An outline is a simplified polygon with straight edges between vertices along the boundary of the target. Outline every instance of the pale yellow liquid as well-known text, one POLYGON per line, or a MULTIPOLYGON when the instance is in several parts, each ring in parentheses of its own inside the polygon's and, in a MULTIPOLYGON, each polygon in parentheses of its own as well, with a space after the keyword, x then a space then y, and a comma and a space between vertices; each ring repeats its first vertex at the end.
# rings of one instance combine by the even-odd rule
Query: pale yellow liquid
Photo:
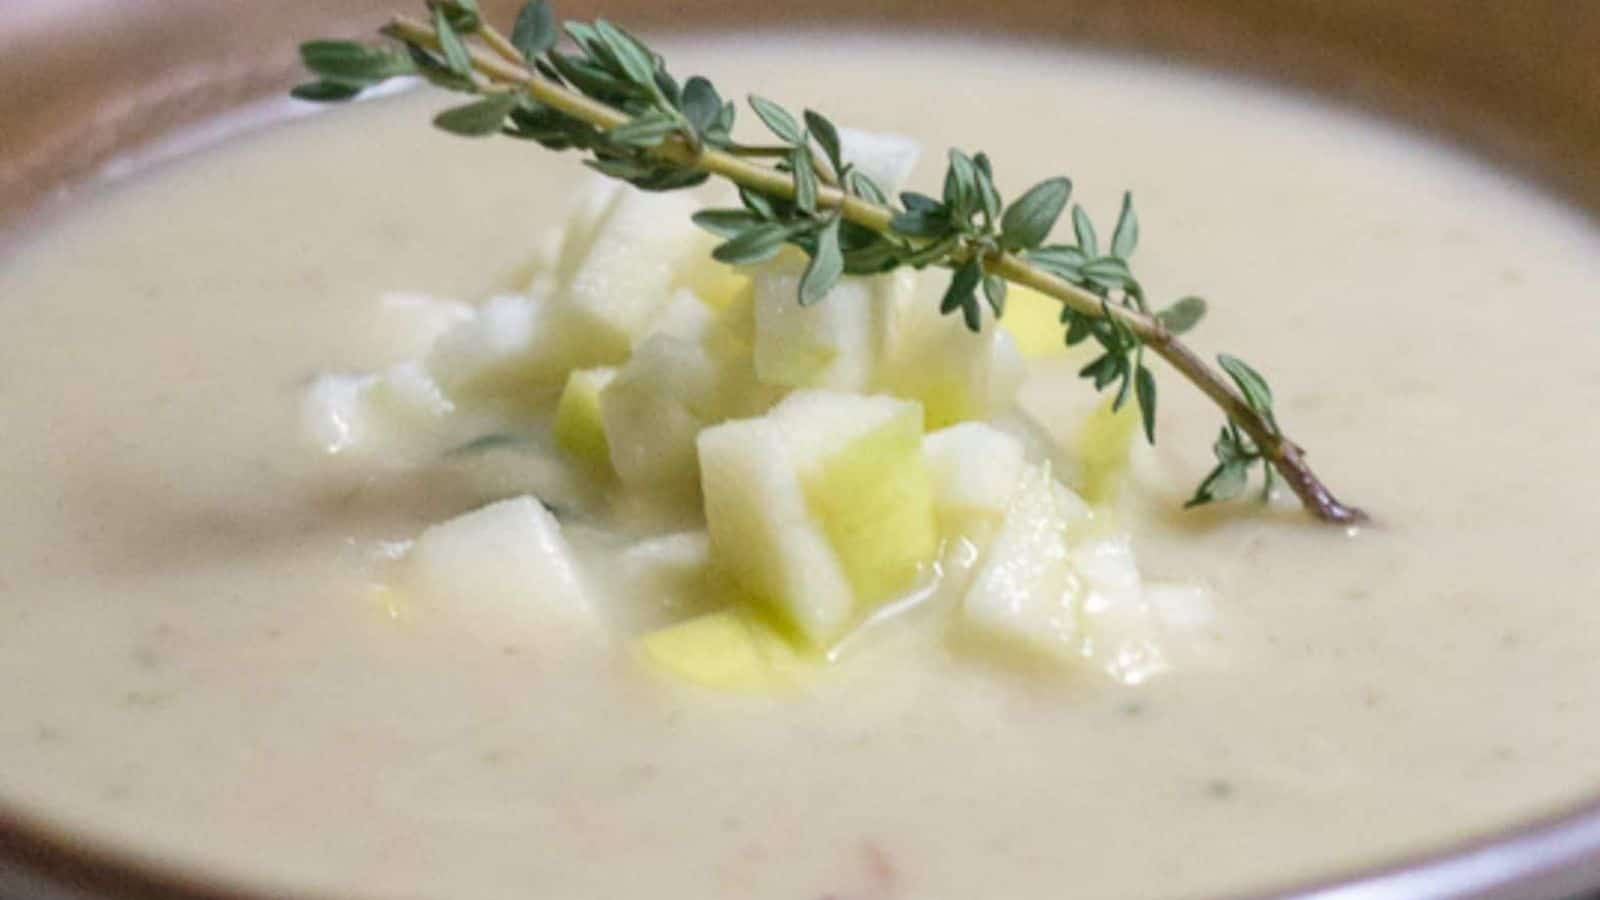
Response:
MULTIPOLYGON (((1338 490, 1374 509, 1379 525, 1352 537, 1252 503, 1190 514, 1177 508, 1207 466, 1218 415, 1175 377, 1162 373, 1161 448, 1134 490, 1130 519, 1146 576, 1200 582, 1216 594, 1225 662, 1118 689, 1093 678, 1050 684, 937 652, 883 650, 798 698, 733 698, 660 682, 620 651, 557 667, 516 632, 487 645, 428 615, 395 619, 367 597, 372 547, 483 502, 482 492, 447 477, 338 481, 297 440, 298 397, 314 373, 381 363, 365 338, 377 294, 399 288, 473 299, 521 283, 534 239, 581 181, 577 161, 511 141, 469 142, 433 134, 415 99, 343 110, 192 158, 94 198, 0 264, 0 796, 5 804, 148 856, 264 885, 401 897, 900 898, 1195 896, 1321 875, 1457 840, 1577 801, 1600 787, 1600 563, 1586 538, 1598 496, 1600 236, 1581 216, 1453 151, 1305 101, 1186 72, 996 45, 809 38, 685 44, 668 54, 681 72, 708 71, 732 95, 749 89, 865 127, 914 133, 930 149, 919 179, 931 186, 950 142, 991 152, 1008 192, 1065 169, 1092 211, 1109 226, 1123 186, 1135 189, 1146 226, 1136 268, 1157 298, 1202 291, 1214 304, 1196 345, 1241 353, 1274 379, 1282 419, 1338 490)), ((1063 434, 1086 390, 1059 369, 1041 372, 1026 392, 1030 408, 1063 434)))

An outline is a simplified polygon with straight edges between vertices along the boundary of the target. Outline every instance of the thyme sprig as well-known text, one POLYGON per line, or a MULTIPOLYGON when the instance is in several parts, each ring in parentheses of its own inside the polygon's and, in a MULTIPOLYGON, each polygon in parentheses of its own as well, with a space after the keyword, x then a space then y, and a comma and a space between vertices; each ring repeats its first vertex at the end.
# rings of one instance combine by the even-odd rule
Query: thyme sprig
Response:
POLYGON ((1069 205, 1072 183, 1063 177, 1045 179, 1006 204, 987 154, 951 149, 940 195, 905 192, 895 199, 845 157, 838 127, 819 111, 803 110, 800 116, 764 97, 750 96, 747 103, 777 143, 746 146, 731 136, 738 109, 701 75, 678 81, 658 53, 628 31, 606 20, 558 22, 547 0, 524 5, 508 38, 484 20, 474 0, 429 0, 429 21, 397 15, 382 31, 399 46, 316 40, 301 46, 302 60, 318 79, 295 89, 295 97, 322 102, 344 101, 394 77, 419 76, 437 87, 477 97, 437 115, 440 129, 468 137, 502 135, 584 154, 586 166, 647 191, 677 191, 719 176, 738 186, 740 206, 697 212, 695 223, 723 239, 712 254, 724 263, 761 262, 793 244, 809 257, 799 287, 799 303, 816 304, 844 275, 881 273, 905 266, 951 271, 939 308, 978 332, 987 306, 995 317, 1004 312, 1008 284, 1022 284, 1060 301, 1067 345, 1093 341, 1101 352, 1078 373, 1098 391, 1113 390, 1113 407, 1136 403, 1147 440, 1155 442, 1157 383, 1145 357, 1159 355, 1210 398, 1226 417, 1213 451, 1218 462, 1189 501, 1189 507, 1230 499, 1246 491, 1253 468, 1262 468, 1263 496, 1271 496, 1275 470, 1317 518, 1344 525, 1365 520, 1363 511, 1340 502, 1310 470, 1303 451, 1279 428, 1266 379, 1236 356, 1219 355, 1217 371, 1177 339, 1205 316, 1205 301, 1189 296, 1155 312, 1129 265, 1141 228, 1128 194, 1103 252, 1098 231, 1083 207, 1071 205, 1072 243, 1047 243, 1069 205))

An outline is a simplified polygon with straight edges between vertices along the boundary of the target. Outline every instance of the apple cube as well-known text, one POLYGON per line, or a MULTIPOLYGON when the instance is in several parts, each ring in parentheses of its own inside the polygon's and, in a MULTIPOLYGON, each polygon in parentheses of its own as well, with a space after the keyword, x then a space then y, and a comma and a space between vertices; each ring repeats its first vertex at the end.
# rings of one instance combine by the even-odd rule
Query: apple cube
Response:
POLYGON ((400 561, 395 585, 425 608, 489 642, 515 642, 530 636, 551 650, 596 637, 598 624, 587 599, 577 565, 554 516, 535 498, 525 496, 500 501, 426 529, 400 561))
POLYGON ((557 445, 572 456, 594 467, 605 469, 610 467, 610 457, 602 419, 600 398, 602 390, 616 378, 617 370, 609 366, 571 371, 558 403, 553 425, 553 435, 557 445))
POLYGON ((733 588, 713 564, 709 535, 704 529, 670 533, 643 539, 627 547, 621 554, 617 567, 628 597, 635 608, 627 611, 630 617, 656 625, 725 604, 731 599, 733 588))
POLYGON ((747 693, 761 693, 780 689, 791 683, 802 661, 773 625, 754 610, 735 607, 701 615, 649 633, 640 638, 637 645, 642 657, 661 671, 699 686, 724 691, 747 693))
POLYGON ((465 401, 511 401, 524 403, 552 396, 575 362, 575 348, 562 327, 547 286, 530 295, 505 295, 492 298, 479 307, 470 321, 457 325, 440 338, 424 361, 427 368, 451 397, 465 401))
POLYGON ((976 335, 967 329, 959 316, 942 316, 931 303, 917 302, 902 306, 902 321, 897 325, 893 356, 884 381, 892 393, 922 403, 930 429, 940 429, 961 421, 985 419, 1012 408, 1025 374, 1024 363, 1010 334, 990 321, 976 335))
POLYGON ((1010 284, 1007 290, 1007 298, 1000 324, 1011 336, 1022 357, 1029 360, 1060 356, 1069 352, 1064 342, 1065 326, 1060 322, 1061 304, 1049 296, 1022 285, 1010 284))
POLYGON ((328 455, 343 455, 371 462, 385 460, 409 461, 419 454, 437 450, 449 437, 455 407, 418 363, 401 363, 379 373, 356 375, 338 374, 321 376, 310 386, 302 410, 303 429, 310 441, 328 455))
POLYGON ((1075 521, 1089 514, 1086 506, 1054 481, 1044 465, 1025 468, 1003 523, 989 547, 962 602, 959 623, 965 634, 1014 655, 1068 661, 1082 657, 1082 609, 1087 588, 1085 577, 1076 568, 1070 540, 1075 521))
POLYGON ((889 196, 895 196, 915 167, 920 155, 920 146, 913 140, 898 135, 865 131, 841 126, 838 130, 842 159, 868 176, 889 196))
POLYGON ((652 193, 622 188, 601 216, 580 260, 574 263, 559 295, 570 329, 562 337, 592 349, 599 362, 614 362, 626 357, 631 347, 643 336, 664 304, 670 300, 681 269, 704 245, 690 217, 696 208, 692 199, 679 193, 652 193))
POLYGON ((600 394, 600 414, 613 467, 625 485, 670 493, 693 490, 698 472, 695 444, 699 431, 716 418, 722 369, 704 348, 693 342, 665 334, 647 338, 600 394))
POLYGON ((798 286, 805 264, 804 256, 793 251, 754 271, 754 361, 757 377, 765 383, 789 387, 820 387, 845 391, 865 392, 873 386, 887 353, 894 310, 911 287, 910 273, 895 273, 870 278, 845 276, 822 300, 805 307, 798 302, 798 286))
POLYGON ((921 451, 921 409, 898 399, 800 390, 786 398, 764 418, 727 423, 704 431, 699 439, 700 465, 707 520, 715 556, 736 583, 812 645, 829 646, 866 612, 909 588, 938 549, 931 490, 921 451))
POLYGON ((965 422, 929 434, 924 441, 924 453, 934 494, 934 502, 941 524, 947 533, 966 532, 974 526, 996 521, 1005 515, 1026 463, 1023 444, 1017 437, 983 423, 965 422))

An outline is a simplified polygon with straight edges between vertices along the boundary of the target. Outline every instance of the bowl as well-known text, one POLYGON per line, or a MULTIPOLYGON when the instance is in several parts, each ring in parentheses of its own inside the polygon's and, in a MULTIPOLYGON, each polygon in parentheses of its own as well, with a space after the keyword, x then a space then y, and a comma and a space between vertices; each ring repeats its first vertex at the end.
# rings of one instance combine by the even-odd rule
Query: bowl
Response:
MULTIPOLYGON (((980 6, 936 0, 818 0, 801 6, 712 0, 688 7, 637 0, 561 3, 568 15, 604 14, 648 30, 805 24, 839 28, 894 23, 896 28, 950 29, 1098 47, 1243 73, 1379 113, 1463 144, 1496 164, 1519 172, 1593 216, 1600 207, 1600 6, 1550 0, 1487 5, 1473 0, 1342 0, 1336 4, 1307 0, 1009 0, 980 6)), ((295 45, 307 35, 366 34, 395 5, 387 0, 283 0, 270 4, 237 0, 7 0, 0 16, 0 190, 0 231, 21 232, 70 199, 76 189, 217 133, 190 128, 282 91, 296 79, 295 45)), ((1419 897, 1562 898, 1600 889, 1600 798, 1576 798, 1566 813, 1510 826, 1494 836, 1317 884, 1284 886, 1263 896, 1379 898, 1419 897)), ((83 841, 11 810, 0 797, 0 894, 45 898, 90 897, 249 898, 249 886, 216 883, 203 873, 162 868, 83 841)), ((481 0, 489 16, 507 17, 515 3, 481 0)))

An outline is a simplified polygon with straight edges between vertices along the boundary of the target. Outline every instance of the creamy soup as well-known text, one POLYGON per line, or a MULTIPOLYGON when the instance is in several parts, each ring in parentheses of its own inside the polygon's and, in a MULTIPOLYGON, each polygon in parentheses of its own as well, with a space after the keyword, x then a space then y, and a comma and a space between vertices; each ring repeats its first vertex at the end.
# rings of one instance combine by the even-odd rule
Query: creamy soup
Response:
MULTIPOLYGON (((586 183, 577 162, 515 141, 460 141, 426 127, 433 98, 385 99, 256 134, 104 190, 12 251, 0 267, 0 495, 0 797, 6 806, 135 853, 264 887, 406 897, 899 898, 1191 896, 1284 884, 1439 846, 1577 801, 1600 787, 1600 563, 1582 538, 1600 493, 1593 408, 1600 399, 1600 236, 1581 215, 1449 148, 1310 101, 1193 72, 1026 46, 863 37, 743 38, 669 45, 673 66, 866 127, 914 135, 927 149, 917 180, 937 178, 945 146, 981 139, 1010 192, 1064 169, 1087 208, 1109 223, 1125 186, 1135 190, 1145 219, 1138 268, 1155 297, 1201 292, 1213 301, 1195 345, 1243 354, 1275 380, 1281 418, 1337 489, 1373 509, 1376 524, 1349 533, 1314 524, 1286 498, 1184 512, 1180 505, 1208 465, 1217 412, 1164 369, 1159 449, 1142 452, 1118 510, 1146 577, 1202 588, 1215 612, 1186 662, 1145 680, 1021 672, 894 625, 799 691, 730 694, 659 676, 629 651, 627 626, 583 648, 556 648, 532 626, 461 627, 448 610, 407 610, 373 588, 392 543, 509 493, 479 469, 457 464, 346 471, 305 446, 301 422, 305 386, 319 374, 392 363, 375 309, 387 291, 477 300, 526 286, 536 245, 586 183)), ((1031 363, 1022 406, 1070 452, 1089 395, 1066 359, 1031 363)), ((604 522, 568 526, 598 593, 616 562, 604 522)))

